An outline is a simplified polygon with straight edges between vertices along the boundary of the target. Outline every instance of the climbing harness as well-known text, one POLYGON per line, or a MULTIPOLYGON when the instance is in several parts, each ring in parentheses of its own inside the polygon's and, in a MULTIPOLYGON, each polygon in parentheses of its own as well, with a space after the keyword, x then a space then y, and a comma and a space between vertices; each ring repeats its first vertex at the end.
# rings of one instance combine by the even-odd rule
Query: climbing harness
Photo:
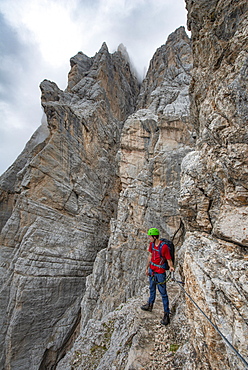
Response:
POLYGON ((175 259, 175 255, 174 246, 173 242, 167 239, 161 238, 161 242, 159 245, 159 249, 155 248, 155 243, 152 243, 152 251, 154 252, 158 252, 160 256, 161 260, 159 265, 152 262, 149 263, 152 264, 152 265, 163 269, 165 270, 169 270, 169 266, 167 261, 162 255, 162 249, 165 244, 166 244, 169 250, 173 264, 174 264, 175 259))
POLYGON ((154 262, 150 261, 150 264, 157 267, 165 270, 167 266, 167 264, 165 262, 164 258, 163 258, 161 253, 162 249, 162 247, 166 244, 164 243, 160 243, 159 248, 160 249, 156 249, 155 247, 155 243, 152 243, 152 251, 154 252, 158 252, 160 256, 160 264, 155 264, 154 262))
POLYGON ((220 335, 235 353, 239 358, 246 366, 247 367, 246 370, 248 370, 248 363, 236 349, 230 342, 221 332, 219 329, 210 319, 199 306, 193 299, 186 291, 183 286, 186 283, 176 280, 173 273, 171 280, 177 283, 184 292, 192 302, 197 308, 205 317, 208 321, 220 335))
POLYGON ((161 265, 157 264, 156 264, 152 262, 149 263, 152 265, 158 267, 162 269, 165 269, 165 264, 159 264, 161 265))
POLYGON ((170 271, 167 277, 167 273, 166 276, 166 277, 164 281, 162 282, 157 282, 156 278, 154 275, 150 275, 149 273, 150 278, 151 276, 154 281, 156 285, 162 285, 166 283, 171 280, 171 273, 170 271))

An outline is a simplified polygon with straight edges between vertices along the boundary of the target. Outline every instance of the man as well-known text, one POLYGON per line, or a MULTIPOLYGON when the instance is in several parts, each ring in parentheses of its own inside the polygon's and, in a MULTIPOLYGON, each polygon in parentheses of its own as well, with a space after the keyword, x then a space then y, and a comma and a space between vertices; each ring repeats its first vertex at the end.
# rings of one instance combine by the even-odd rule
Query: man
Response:
POLYGON ((169 270, 173 273, 174 268, 169 248, 166 244, 159 239, 159 230, 155 228, 148 229, 148 235, 150 242, 148 250, 149 254, 147 262, 146 271, 146 275, 149 276, 150 286, 149 285, 150 292, 150 296, 148 301, 146 305, 141 306, 141 309, 147 311, 152 311, 156 296, 156 285, 161 295, 164 308, 164 316, 162 320, 161 319, 161 324, 166 325, 170 324, 169 311, 169 301, 166 288, 166 271, 163 267, 166 259, 169 266, 169 270), (159 250, 162 243, 161 253, 159 250))

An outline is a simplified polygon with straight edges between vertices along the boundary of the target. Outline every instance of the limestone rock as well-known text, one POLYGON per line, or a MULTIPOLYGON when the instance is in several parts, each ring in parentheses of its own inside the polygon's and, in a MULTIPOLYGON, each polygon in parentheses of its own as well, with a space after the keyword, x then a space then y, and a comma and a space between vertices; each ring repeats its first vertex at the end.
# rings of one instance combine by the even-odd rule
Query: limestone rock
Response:
MULTIPOLYGON (((186 283, 185 288, 190 295, 205 313, 219 329, 222 333, 245 358, 246 354, 248 330, 247 326, 248 312, 247 304, 248 280, 248 263, 244 259, 244 255, 241 249, 234 248, 232 243, 229 243, 206 234, 194 232, 188 234, 184 245, 185 251, 184 270, 186 283)), ((232 369, 243 369, 244 365, 216 331, 209 323, 199 310, 195 308, 194 304, 188 299, 187 299, 189 323, 193 332, 192 338, 197 355, 205 365, 205 368, 232 369)))
POLYGON ((94 59, 87 56, 81 52, 79 52, 79 53, 70 59, 70 63, 71 69, 68 76, 68 85, 67 90, 70 91, 82 78, 87 76, 92 66, 94 59))
POLYGON ((100 104, 110 110, 111 114, 111 118, 117 119, 121 121, 125 120, 127 116, 133 112, 137 103, 137 96, 139 92, 138 81, 131 71, 129 62, 125 54, 120 50, 112 54, 109 53, 106 43, 104 43, 95 57, 90 59, 81 53, 79 53, 71 59, 71 70, 68 77, 68 86, 66 91, 72 93, 71 97, 73 104, 77 106, 77 113, 84 116, 89 106, 100 104))
POLYGON ((1 299, 0 368, 33 369, 52 368, 64 353, 78 327, 80 320, 80 306, 85 287, 85 279, 92 271, 94 260, 98 251, 107 246, 110 219, 116 215, 120 186, 117 171, 116 153, 119 148, 120 135, 124 120, 135 108, 137 94, 139 90, 136 77, 132 75, 129 65, 120 52, 110 55, 105 44, 94 57, 89 59, 81 54, 73 58, 68 89, 64 92, 54 83, 46 80, 41 83, 42 103, 47 120, 27 145, 24 151, 13 165, 1 178, 1 209, 3 216, 1 220, 1 299))
MULTIPOLYGON (((157 114, 150 109, 139 109, 126 120, 122 131, 120 149, 118 154, 120 166, 119 172, 122 188, 118 204, 117 218, 111 222, 111 234, 107 250, 101 251, 98 255, 94 265, 93 274, 88 277, 86 292, 82 302, 82 328, 92 316, 99 320, 106 314, 139 292, 144 285, 144 272, 147 256, 147 229, 155 225, 161 230, 161 234, 175 240, 179 247, 183 231, 177 203, 180 191, 180 165, 182 160, 188 152, 192 150, 192 144, 190 132, 191 128, 185 115, 181 117, 178 110, 177 121, 171 123, 161 114, 157 114)), ((181 33, 185 38, 186 32, 181 30, 172 37, 177 46, 180 42, 181 33)), ((160 71, 160 82, 162 86, 165 82, 163 78, 166 74, 166 63, 160 71)), ((169 37, 167 45, 173 53, 169 37)), ((188 85, 188 79, 184 86, 181 80, 183 91, 188 85)), ((160 59, 163 52, 154 54, 160 59)), ((153 89, 146 95, 153 94, 153 89)), ((187 37, 188 46, 191 43, 187 37)), ((156 68, 153 72, 157 74, 156 68)), ((167 50, 165 46, 162 50, 167 50)))
POLYGON ((246 356, 247 330, 247 232, 248 218, 247 163, 248 153, 247 136, 247 1, 186 0, 189 26, 192 33, 192 42, 182 26, 169 36, 166 44, 157 50, 140 90, 124 47, 120 46, 116 53, 110 54, 105 43, 94 57, 90 58, 80 52, 72 58, 67 89, 62 92, 55 83, 45 80, 41 85, 42 103, 47 119, 17 160, 0 179, 1 235, 1 300, 0 366, 7 369, 97 369, 134 370, 149 369, 212 370, 243 369, 243 365, 183 291, 181 283, 168 283, 172 315, 171 325, 165 328, 158 325, 163 312, 158 298, 153 313, 141 313, 139 307, 147 297, 147 282, 144 272, 147 256, 147 228, 157 226, 163 236, 172 239, 176 245, 177 279, 185 279, 185 289, 244 357, 246 356))
POLYGON ((168 289, 169 295, 171 299, 172 317, 172 324, 168 327, 158 324, 161 319, 162 303, 157 303, 154 307, 153 312, 145 312, 140 310, 140 306, 146 298, 148 293, 144 288, 139 297, 130 299, 126 303, 121 305, 107 315, 101 320, 92 319, 88 321, 86 326, 78 337, 73 348, 67 354, 59 363, 57 367, 58 370, 76 369, 87 370, 93 370, 114 369, 118 370, 127 369, 152 369, 157 370, 161 369, 169 370, 173 367, 183 369, 195 369, 195 357, 193 352, 187 343, 190 331, 187 323, 187 319, 184 314, 184 304, 181 295, 181 291, 176 285, 171 283, 168 289))
MULTIPOLYGON (((81 324, 82 330, 78 341, 65 358, 59 362, 58 368, 62 370, 72 366, 107 369, 113 366, 117 369, 135 368, 140 369, 144 366, 150 367, 152 363, 157 370, 156 363, 161 365, 158 355, 155 361, 145 353, 149 349, 141 343, 147 343, 145 326, 140 323, 141 318, 136 303, 127 304, 123 306, 123 312, 129 312, 124 320, 122 312, 117 308, 139 293, 147 282, 144 274, 147 257, 147 229, 155 225, 161 230, 162 235, 173 238, 179 249, 183 232, 179 213, 177 200, 180 192, 180 167, 182 159, 192 148, 191 126, 185 113, 176 107, 181 104, 179 100, 174 102, 176 115, 173 116, 174 121, 151 107, 141 108, 127 118, 122 129, 120 148, 118 154, 121 189, 116 219, 111 220, 111 234, 107 248, 99 252, 96 258, 92 274, 87 278, 85 294, 82 301, 81 310, 82 315, 81 324), (111 337, 106 346, 103 342, 110 320, 115 323, 111 330, 111 337), (96 363, 92 363, 95 357, 91 355, 93 346, 98 346, 96 363), (131 347, 129 351, 122 345, 128 342, 131 347)), ((146 93, 148 101, 155 90, 166 83, 165 79, 167 66, 166 62, 161 69, 158 78, 161 82, 146 93)), ((186 91, 190 81, 182 79, 181 83, 176 85, 178 96, 182 90, 186 91)), ((173 36, 174 44, 179 45, 182 32, 185 39, 185 31, 181 30, 173 36)), ((166 53, 167 45, 154 57, 154 63, 166 53)), ((157 69, 151 70, 148 75, 157 74, 157 69)), ((188 44, 187 53, 190 49, 190 40, 186 38, 188 44)), ((181 339, 186 341, 187 336, 185 332, 181 339)), ((182 362, 186 362, 182 349, 182 362)), ((175 52, 168 41, 171 53, 175 52)), ((165 110, 168 103, 163 102, 165 110)), ((147 81, 143 82, 148 89, 147 81)), ((144 98, 140 95, 139 102, 144 98)), ((166 363, 163 359, 162 366, 166 363)), ((161 341, 164 335, 162 332, 161 341)))
MULTIPOLYGON (((186 258, 184 269, 188 289, 212 319, 218 325, 240 353, 245 357, 248 334, 247 327, 247 289, 244 257, 246 253, 248 235, 247 192, 248 155, 247 148, 248 129, 247 100, 248 87, 247 72, 248 59, 247 28, 247 16, 248 6, 246 1, 195 1, 187 0, 188 24, 191 30, 194 65, 190 90, 191 94, 191 119, 198 137, 196 149, 185 157, 182 164, 181 195, 180 201, 181 213, 186 230, 192 232, 185 239, 186 258)), ((197 310, 188 300, 188 311, 194 332, 192 343, 199 357, 203 358, 207 368, 216 369, 243 369, 244 365, 207 323, 199 317, 197 310)))
POLYGON ((173 122, 179 120, 186 121, 189 115, 189 98, 188 89, 191 79, 192 59, 191 46, 191 42, 185 31, 184 27, 180 27, 168 37, 166 44, 161 46, 155 53, 150 63, 149 69, 146 77, 142 84, 138 107, 143 108, 148 108, 155 113, 163 115, 163 119, 169 122, 173 122))

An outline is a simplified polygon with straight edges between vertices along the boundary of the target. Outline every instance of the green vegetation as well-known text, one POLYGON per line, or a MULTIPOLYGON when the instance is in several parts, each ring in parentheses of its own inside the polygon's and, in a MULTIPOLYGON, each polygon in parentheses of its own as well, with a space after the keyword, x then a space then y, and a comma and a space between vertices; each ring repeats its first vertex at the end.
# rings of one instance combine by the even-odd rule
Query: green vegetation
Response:
POLYGON ((101 345, 103 346, 99 345, 94 345, 93 348, 92 346, 90 350, 92 355, 94 353, 97 351, 97 352, 102 351, 104 352, 108 350, 107 349, 106 345, 101 345))
POLYGON ((175 352, 179 349, 180 345, 176 344, 170 344, 170 350, 171 352, 175 352))

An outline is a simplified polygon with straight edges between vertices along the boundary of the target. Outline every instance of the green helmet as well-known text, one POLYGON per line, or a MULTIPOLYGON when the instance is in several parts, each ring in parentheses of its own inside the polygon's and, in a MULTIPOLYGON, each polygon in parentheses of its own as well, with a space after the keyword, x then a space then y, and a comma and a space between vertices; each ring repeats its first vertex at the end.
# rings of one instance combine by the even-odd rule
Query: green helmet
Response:
POLYGON ((159 230, 156 228, 150 228, 147 233, 147 235, 154 236, 155 235, 159 235, 159 230))

